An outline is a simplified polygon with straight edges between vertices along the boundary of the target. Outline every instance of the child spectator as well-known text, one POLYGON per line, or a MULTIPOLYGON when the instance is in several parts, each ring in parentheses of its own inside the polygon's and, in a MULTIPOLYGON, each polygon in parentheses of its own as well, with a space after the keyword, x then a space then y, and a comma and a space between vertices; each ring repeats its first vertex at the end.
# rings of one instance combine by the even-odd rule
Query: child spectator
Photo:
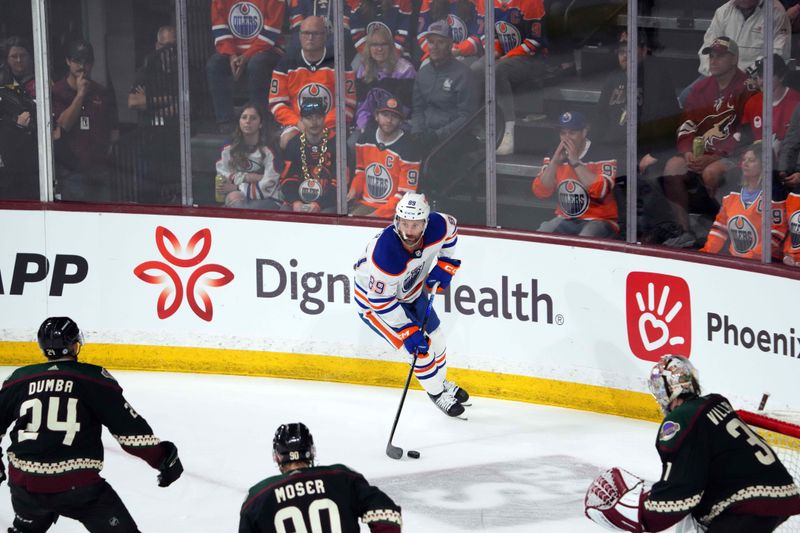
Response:
POLYGON ((354 178, 348 193, 348 201, 356 205, 350 212, 355 215, 389 218, 394 217, 396 204, 406 192, 416 192, 420 168, 420 162, 415 149, 408 136, 401 127, 405 114, 402 106, 395 97, 388 97, 379 102, 375 111, 375 120, 378 127, 370 127, 363 133, 356 146, 356 169, 354 178))
POLYGON ((281 0, 251 0, 247 3, 236 0, 212 0, 211 11, 212 32, 216 51, 209 59, 207 65, 207 76, 219 132, 229 133, 233 122, 233 84, 247 72, 248 95, 252 102, 262 101, 268 89, 273 69, 280 58, 281 33, 284 21, 286 3, 281 0))
MULTIPOLYGON (((761 233, 764 204, 762 193, 763 170, 762 161, 762 145, 758 142, 745 149, 740 162, 742 177, 741 190, 732 192, 723 198, 722 206, 716 218, 701 252, 719 254, 728 243, 727 251, 731 256, 749 259, 760 260, 762 251, 761 233)), ((772 201, 768 218, 772 223, 772 256, 780 260, 782 253, 781 245, 786 233, 785 201, 772 201)))
POLYGON ((356 93, 358 102, 355 121, 356 127, 362 131, 369 125, 373 118, 375 108, 369 97, 369 93, 376 88, 384 89, 399 99, 401 104, 410 105, 416 71, 411 63, 397 53, 392 44, 392 36, 384 25, 374 25, 366 37, 366 44, 362 54, 362 61, 356 72, 356 93))
POLYGON ((286 166, 281 181, 281 188, 290 210, 297 212, 312 212, 335 213, 337 208, 336 191, 337 182, 336 169, 335 131, 325 126, 326 107, 321 99, 306 98, 299 109, 304 132, 289 141, 284 152, 286 166))
POLYGON ((246 103, 239 118, 239 124, 234 133, 232 143, 223 148, 220 159, 216 165, 217 174, 225 179, 217 185, 217 193, 225 195, 225 206, 239 208, 264 209, 280 209, 284 201, 279 187, 280 175, 275 154, 271 146, 270 126, 266 119, 266 111, 257 103, 246 103))

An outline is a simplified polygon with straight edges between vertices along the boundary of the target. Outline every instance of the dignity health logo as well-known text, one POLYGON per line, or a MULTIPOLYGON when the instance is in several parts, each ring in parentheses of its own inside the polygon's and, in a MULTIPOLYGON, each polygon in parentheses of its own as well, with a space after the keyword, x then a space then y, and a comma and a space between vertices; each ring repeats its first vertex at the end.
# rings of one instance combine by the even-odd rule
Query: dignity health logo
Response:
POLYGON ((626 282, 626 304, 627 332, 630 349, 635 356, 643 360, 656 362, 665 354, 690 356, 691 351, 691 307, 689 287, 685 280, 679 277, 649 272, 630 272, 626 282))
POLYGON ((171 317, 183 303, 184 288, 181 278, 174 267, 182 269, 193 269, 189 275, 185 291, 188 305, 197 316, 206 321, 211 321, 213 317, 213 305, 210 297, 204 287, 219 287, 230 283, 234 278, 233 273, 224 266, 211 263, 200 265, 207 257, 211 249, 212 237, 209 229, 205 228, 195 233, 184 248, 175 234, 165 227, 158 226, 155 233, 157 249, 166 262, 154 260, 142 262, 134 270, 134 274, 144 282, 163 286, 157 301, 157 315, 162 320, 171 317))

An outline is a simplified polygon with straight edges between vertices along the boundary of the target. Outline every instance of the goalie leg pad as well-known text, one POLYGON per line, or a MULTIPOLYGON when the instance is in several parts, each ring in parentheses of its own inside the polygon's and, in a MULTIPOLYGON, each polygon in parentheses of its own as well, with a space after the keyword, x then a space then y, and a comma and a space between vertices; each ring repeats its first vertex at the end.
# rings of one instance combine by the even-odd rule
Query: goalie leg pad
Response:
POLYGON ((585 515, 590 519, 600 525, 614 531, 626 531, 634 533, 639 533, 643 531, 639 518, 639 510, 641 502, 646 496, 649 491, 644 480, 624 470, 614 467, 600 474, 588 488, 585 498, 585 515))

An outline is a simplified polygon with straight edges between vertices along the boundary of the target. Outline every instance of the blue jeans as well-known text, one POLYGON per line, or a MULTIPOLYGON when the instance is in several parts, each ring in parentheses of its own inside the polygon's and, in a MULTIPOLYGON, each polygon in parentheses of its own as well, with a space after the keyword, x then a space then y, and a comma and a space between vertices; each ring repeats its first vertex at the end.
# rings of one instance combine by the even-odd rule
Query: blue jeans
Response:
POLYGON ((560 217, 556 217, 548 221, 543 222, 538 229, 538 231, 550 233, 565 234, 599 238, 615 238, 616 234, 611 223, 601 220, 568 219, 560 217))
MULTIPOLYGON (((230 67, 230 56, 214 53, 207 62, 207 79, 212 98, 215 116, 218 123, 227 122, 234 122, 236 118, 233 111, 233 87, 234 83, 230 67)), ((247 78, 248 96, 251 101, 259 103, 266 108, 268 104, 268 92, 273 70, 279 58, 278 54, 272 50, 258 53, 247 62, 243 76, 247 78)))

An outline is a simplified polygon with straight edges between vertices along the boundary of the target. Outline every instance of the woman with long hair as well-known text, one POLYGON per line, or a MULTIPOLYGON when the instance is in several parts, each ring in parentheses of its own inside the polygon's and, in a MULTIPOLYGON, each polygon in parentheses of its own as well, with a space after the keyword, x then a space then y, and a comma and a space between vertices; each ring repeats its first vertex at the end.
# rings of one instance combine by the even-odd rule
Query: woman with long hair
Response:
POLYGON ((283 204, 283 198, 279 187, 280 175, 274 144, 274 127, 271 117, 261 105, 249 101, 243 108, 231 144, 225 146, 216 165, 217 174, 216 189, 218 197, 223 199, 225 206, 231 207, 261 209, 280 209, 283 204))
POLYGON ((381 24, 374 24, 370 29, 362 55, 362 61, 356 72, 357 95, 358 103, 355 120, 357 128, 364 130, 370 123, 374 115, 374 98, 368 97, 371 90, 378 88, 387 91, 393 95, 401 102, 407 105, 411 102, 411 98, 416 71, 411 63, 406 59, 399 55, 393 44, 392 36, 387 27, 381 24))
MULTIPOLYGON (((758 141, 746 149, 742 154, 740 161, 742 187, 739 191, 734 191, 723 198, 722 205, 701 252, 720 253, 728 242, 728 252, 730 256, 759 260, 762 252, 762 241, 761 237, 762 217, 765 202, 762 193, 762 182, 764 178, 762 159, 762 143, 758 141)), ((771 201, 771 209, 766 218, 772 222, 771 237, 772 255, 779 260, 782 254, 782 245, 787 229, 785 201, 771 201)))

